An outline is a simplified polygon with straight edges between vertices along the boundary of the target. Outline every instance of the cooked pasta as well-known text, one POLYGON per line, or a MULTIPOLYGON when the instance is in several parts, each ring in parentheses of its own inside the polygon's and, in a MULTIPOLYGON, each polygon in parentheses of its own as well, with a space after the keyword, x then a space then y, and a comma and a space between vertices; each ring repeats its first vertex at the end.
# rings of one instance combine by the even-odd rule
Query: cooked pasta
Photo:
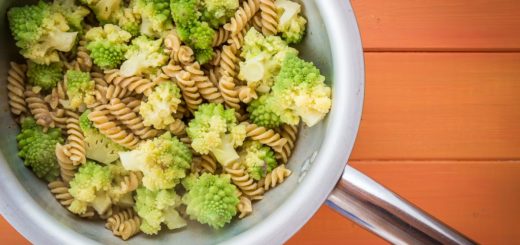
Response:
POLYGON ((274 169, 269 173, 266 175, 264 181, 263 186, 265 190, 268 190, 275 187, 285 181, 286 178, 291 174, 291 170, 287 169, 284 165, 280 165, 274 169))
POLYGON ((221 45, 228 40, 231 34, 232 33, 222 27, 218 29, 215 36, 214 35, 213 45, 211 46, 216 47, 221 45))
POLYGON ((107 106, 111 114, 141 139, 146 139, 154 137, 158 135, 159 131, 151 127, 145 126, 143 123, 143 119, 129 107, 118 98, 114 98, 110 100, 110 104, 111 105, 107 106))
POLYGON ((67 142, 66 146, 67 146, 70 152, 69 158, 75 166, 86 162, 84 138, 82 131, 79 125, 79 115, 69 112, 67 114, 68 117, 67 122, 67 142))
POLYGON ((115 98, 120 98, 120 99, 131 95, 131 91, 127 89, 120 86, 113 84, 111 84, 107 86, 109 87, 105 87, 104 94, 105 94, 105 98, 107 101, 112 99, 115 98))
POLYGON ((62 178, 63 182, 67 183, 71 181, 73 178, 78 166, 74 165, 70 157, 71 156, 69 147, 68 146, 64 146, 60 144, 57 144, 55 150, 56 157, 60 168, 60 177, 62 178))
POLYGON ((123 194, 129 193, 137 189, 138 188, 142 178, 143 177, 141 172, 138 172, 130 171, 128 175, 124 176, 120 184, 120 193, 123 194))
POLYGON ((237 10, 235 14, 228 23, 224 25, 224 29, 229 31, 233 34, 240 32, 253 17, 259 9, 260 8, 260 4, 259 0, 248 0, 243 2, 241 7, 237 10))
POLYGON ((65 85, 63 81, 57 82, 57 86, 52 89, 50 95, 46 96, 45 100, 49 105, 52 110, 55 110, 60 105, 60 101, 64 101, 67 97, 66 92, 65 85))
POLYGON ((181 45, 175 57, 173 57, 174 60, 182 64, 188 64, 193 63, 193 62, 195 59, 194 53, 192 49, 189 47, 185 45, 181 45))
POLYGON ((190 77, 195 83, 201 96, 206 100, 212 103, 221 103, 224 101, 220 92, 218 88, 211 82, 210 82, 208 77, 204 73, 201 69, 199 64, 200 63, 196 62, 191 64, 184 67, 185 71, 190 72, 190 77))
POLYGON ((202 99, 197 87, 195 83, 196 82, 191 79, 190 73, 185 71, 181 71, 176 74, 176 81, 182 92, 182 95, 186 103, 189 110, 194 111, 195 111, 202 102, 202 99))
POLYGON ((71 204, 74 199, 74 197, 69 193, 68 189, 69 187, 67 183, 60 180, 55 180, 57 181, 53 181, 48 184, 48 187, 50 191, 54 196, 57 201, 63 206, 67 207, 71 204))
POLYGON ((237 206, 237 209, 239 213, 239 216, 237 216, 241 219, 247 216, 253 212, 253 209, 251 201, 248 197, 244 196, 240 196, 239 202, 237 206))
POLYGON ((129 208, 116 213, 115 213, 107 219, 105 226, 108 229, 112 231, 115 236, 119 236, 124 240, 126 240, 140 232, 140 226, 141 222, 139 216, 134 212, 132 208, 129 208))
POLYGON ((261 19, 262 27, 262 33, 265 35, 275 35, 278 31, 278 19, 277 8, 275 5, 274 0, 260 0, 261 19))
POLYGON ((211 155, 201 155, 200 158, 201 158, 201 162, 200 164, 204 172, 215 173, 217 169, 217 162, 215 158, 211 155))
POLYGON ((139 141, 138 137, 132 133, 125 130, 116 124, 113 120, 115 119, 110 115, 110 111, 103 106, 101 106, 92 111, 88 116, 90 121, 92 121, 94 126, 103 134, 117 143, 132 150, 136 146, 139 141))
POLYGON ((169 62, 169 63, 161 68, 163 73, 170 77, 171 78, 176 78, 177 74, 181 71, 183 70, 181 66, 172 61, 169 62))
POLYGON ((287 143, 287 139, 282 137, 272 129, 269 129, 252 123, 244 122, 243 123, 246 127, 247 135, 250 139, 258 141, 263 144, 270 146, 275 152, 280 153, 283 151, 283 146, 287 143))
POLYGON ((237 55, 238 51, 238 49, 234 46, 236 45, 229 44, 228 45, 224 45, 221 54, 219 67, 219 71, 221 75, 226 75, 231 77, 235 77, 238 73, 237 71, 238 67, 238 63, 239 59, 237 55))
POLYGON ((66 114, 66 110, 65 109, 57 108, 51 112, 51 116, 54 123, 56 127, 66 130, 67 128, 67 120, 68 118, 66 114))
POLYGON ((164 39, 165 53, 167 53, 174 61, 176 56, 176 54, 180 48, 181 44, 182 45, 181 41, 176 32, 177 31, 172 31, 167 33, 164 39))
POLYGON ((83 39, 78 42, 77 52, 77 56, 75 62, 76 65, 78 69, 84 72, 87 72, 91 70, 93 65, 92 60, 89 54, 89 52, 86 46, 87 40, 83 39))
POLYGON ((220 77, 218 73, 218 69, 217 67, 214 67, 207 69, 206 75, 207 74, 209 80, 216 86, 218 86, 219 81, 218 83, 220 77))
POLYGON ((298 131, 298 127, 296 126, 284 124, 281 128, 281 132, 280 133, 283 138, 287 140, 287 143, 283 146, 282 151, 278 152, 276 152, 276 155, 277 159, 281 159, 283 163, 287 163, 291 155, 296 143, 298 131))
POLYGON ((180 137, 186 135, 186 127, 185 123, 181 120, 179 119, 175 119, 175 121, 169 125, 167 129, 174 135, 180 137))
POLYGON ((145 78, 141 76, 137 76, 125 77, 120 75, 118 70, 109 70, 105 72, 105 80, 107 83, 115 85, 128 90, 132 92, 135 92, 139 94, 149 95, 151 93, 152 89, 155 85, 150 79, 145 78))
POLYGON ((226 166, 223 168, 231 177, 232 182, 246 195, 252 200, 259 200, 263 199, 264 189, 259 186, 249 175, 243 166, 237 162, 230 164, 230 166, 226 166))
POLYGON ((219 83, 219 88, 221 92, 224 102, 227 107, 232 108, 236 110, 239 110, 241 106, 240 105, 239 93, 235 87, 235 83, 232 77, 225 75, 224 75, 220 78, 219 83))
POLYGON ((28 86, 24 94, 26 102, 31 113, 35 119, 37 124, 42 126, 45 130, 50 127, 54 127, 55 125, 50 112, 49 108, 39 93, 32 92, 32 87, 28 86))
POLYGON ((8 72, 7 81, 8 99, 8 103, 10 107, 11 113, 17 116, 27 113, 27 105, 24 94, 25 88, 25 78, 26 80, 25 72, 28 66, 12 62, 10 62, 10 68, 8 72))
POLYGON ((261 17, 262 12, 260 11, 256 13, 251 22, 252 22, 253 27, 259 32, 262 32, 262 15, 261 17))
POLYGON ((238 89, 238 94, 239 100, 247 104, 251 102, 253 100, 258 98, 258 96, 255 90, 250 87, 246 86, 239 86, 238 89))

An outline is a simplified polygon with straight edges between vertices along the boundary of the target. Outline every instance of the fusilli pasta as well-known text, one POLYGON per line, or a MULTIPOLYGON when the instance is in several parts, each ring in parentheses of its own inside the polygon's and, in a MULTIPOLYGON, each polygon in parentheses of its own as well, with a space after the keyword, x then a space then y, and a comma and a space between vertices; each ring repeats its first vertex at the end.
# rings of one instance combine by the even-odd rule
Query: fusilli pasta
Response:
POLYGON ((228 23, 224 25, 224 29, 229 31, 233 34, 240 32, 253 17, 256 13, 259 10, 260 6, 259 0, 246 0, 248 1, 243 1, 242 5, 236 12, 234 16, 235 17, 232 17, 228 23))
POLYGON ((212 103, 222 103, 223 99, 221 94, 218 89, 214 84, 210 82, 208 78, 200 68, 199 62, 196 62, 191 64, 184 67, 185 71, 190 72, 190 77, 195 83, 201 96, 206 100, 212 103))
POLYGON ((202 102, 202 99, 195 83, 196 82, 191 79, 190 73, 185 71, 181 71, 176 74, 176 81, 182 92, 182 95, 186 103, 189 110, 194 111, 195 111, 202 102))
POLYGON ((126 240, 140 232, 140 223, 141 223, 140 219, 137 215, 132 208, 129 208, 114 214, 108 218, 105 227, 113 232, 114 236, 120 236, 124 240, 126 240))
POLYGON ((154 137, 158 135, 159 131, 151 127, 148 127, 143 124, 143 119, 136 113, 127 105, 117 98, 110 99, 110 104, 108 108, 113 116, 128 128, 136 135, 142 139, 146 139, 154 137))
POLYGON ((274 35, 278 32, 277 27, 278 29, 278 16, 276 7, 274 3, 274 0, 260 0, 261 19, 262 27, 262 33, 265 35, 274 35))
POLYGON ((181 120, 179 119, 175 119, 175 121, 169 125, 168 126, 168 131, 169 131, 174 135, 180 137, 186 135, 186 127, 185 123, 181 120))
POLYGON ((92 121, 94 126, 103 134, 117 143, 132 150, 136 146, 139 141, 137 137, 132 133, 125 130, 116 124, 110 116, 110 111, 103 106, 101 106, 92 111, 88 116, 91 122, 92 121))
POLYGON ((27 68, 27 65, 18 64, 14 62, 10 62, 10 68, 8 72, 7 80, 8 98, 8 103, 10 107, 11 113, 17 116, 27 113, 27 105, 24 94, 25 88, 25 78, 26 80, 25 72, 27 68))
POLYGON ((155 85, 151 80, 140 76, 136 76, 126 77, 120 75, 118 70, 109 70, 105 72, 105 80, 107 83, 116 85, 122 88, 128 89, 130 91, 139 94, 149 95, 151 93, 152 89, 155 85))
POLYGON ((244 196, 240 196, 238 206, 237 204, 237 208, 239 213, 239 218, 241 219, 247 216, 252 213, 253 209, 251 201, 248 197, 244 196))
POLYGON ((272 129, 268 129, 264 127, 254 124, 246 122, 242 122, 246 127, 247 135, 250 139, 258 141, 263 144, 270 146, 275 152, 280 153, 283 151, 283 146, 287 143, 287 139, 282 137, 272 129))
POLYGON ((67 183, 71 181, 73 178, 78 166, 74 165, 72 161, 70 159, 70 151, 69 147, 61 145, 62 144, 57 144, 55 150, 56 157, 59 165, 60 167, 60 175, 63 181, 63 182, 67 183))
POLYGON ((274 169, 269 173, 266 175, 264 181, 263 186, 265 190, 268 190, 275 187, 285 181, 285 180, 291 173, 291 171, 284 166, 286 165, 280 165, 274 169))
POLYGON ((50 127, 54 127, 54 121, 52 118, 49 108, 45 102, 41 97, 40 94, 36 93, 32 91, 32 87, 28 86, 24 93, 25 99, 31 113, 35 119, 37 124, 42 126, 46 131, 50 127))
POLYGON ((237 162, 230 164, 230 166, 225 166, 224 169, 226 173, 230 174, 232 182, 246 195, 252 200, 259 200, 263 199, 264 189, 258 186, 258 185, 249 175, 243 166, 237 162))
POLYGON ((283 147, 281 152, 276 152, 276 155, 277 159, 281 159, 282 163, 287 163, 291 155, 296 143, 298 131, 298 127, 296 126, 284 124, 281 128, 280 133, 283 138, 287 140, 287 142, 283 147))
POLYGON ((79 115, 71 112, 67 112, 68 119, 67 120, 67 142, 66 146, 68 147, 70 154, 69 158, 75 166, 86 162, 84 138, 82 131, 79 125, 79 115))

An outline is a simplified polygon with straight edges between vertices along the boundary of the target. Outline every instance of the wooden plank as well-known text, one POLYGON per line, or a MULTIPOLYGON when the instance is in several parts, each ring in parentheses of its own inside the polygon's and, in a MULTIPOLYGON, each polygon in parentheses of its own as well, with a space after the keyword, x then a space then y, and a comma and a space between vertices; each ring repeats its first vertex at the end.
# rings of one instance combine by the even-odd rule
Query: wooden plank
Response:
MULTIPOLYGON (((520 203, 520 186, 517 182, 520 178, 520 161, 508 162, 491 161, 487 162, 452 161, 442 162, 372 161, 354 161, 353 166, 385 185, 454 228, 459 230, 482 244, 512 244, 520 242, 520 212, 518 212, 518 203, 520 203)), ((345 218, 326 207, 322 207, 319 212, 286 244, 327 244, 331 245, 340 244, 381 244, 382 240, 363 230, 345 218)))
POLYGON ((366 53, 366 95, 362 121, 355 148, 351 160, 382 159, 520 159, 520 53, 366 53))
POLYGON ((445 50, 459 51, 478 50, 498 50, 505 51, 520 50, 520 1, 512 0, 472 0, 464 1, 442 0, 395 0, 391 1, 371 0, 351 0, 359 23, 365 50, 375 51, 390 50, 445 50))

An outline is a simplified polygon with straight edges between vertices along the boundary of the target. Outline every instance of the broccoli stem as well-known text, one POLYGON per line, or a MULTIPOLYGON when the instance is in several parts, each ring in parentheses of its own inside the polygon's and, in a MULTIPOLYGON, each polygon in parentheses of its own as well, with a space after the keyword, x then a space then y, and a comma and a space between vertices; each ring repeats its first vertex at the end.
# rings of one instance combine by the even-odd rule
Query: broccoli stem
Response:
POLYGON ((47 44, 51 47, 53 47, 58 50, 61 51, 67 52, 71 50, 75 43, 78 32, 65 32, 57 31, 49 34, 45 40, 47 44))
POLYGON ((234 145, 232 139, 230 135, 226 135, 222 137, 222 143, 216 148, 211 151, 215 157, 218 162, 224 166, 227 166, 233 162, 239 159, 239 156, 234 148, 234 145))

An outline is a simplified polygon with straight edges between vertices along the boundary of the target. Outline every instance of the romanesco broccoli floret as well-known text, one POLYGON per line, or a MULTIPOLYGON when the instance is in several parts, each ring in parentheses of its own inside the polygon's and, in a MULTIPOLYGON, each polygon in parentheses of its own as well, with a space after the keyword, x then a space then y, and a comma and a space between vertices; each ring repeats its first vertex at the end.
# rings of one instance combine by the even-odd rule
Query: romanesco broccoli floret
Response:
POLYGON ((213 56, 213 51, 212 47, 213 39, 216 34, 215 32, 208 23, 199 19, 201 15, 199 8, 199 0, 171 0, 170 3, 171 11, 173 19, 176 25, 176 30, 179 36, 179 38, 193 49, 195 53, 197 61, 202 64, 209 62, 213 56))
POLYGON ((256 141, 246 141, 242 147, 242 149, 239 154, 240 156, 240 163, 244 165, 252 178, 256 180, 259 180, 264 177, 275 168, 277 167, 277 162, 274 153, 270 147, 262 145, 262 144, 256 141))
POLYGON ((71 28, 75 31, 82 32, 83 28, 82 24, 84 19, 91 11, 87 8, 76 4, 74 0, 54 0, 52 5, 53 9, 61 13, 65 17, 71 28))
POLYGON ((202 20, 208 22, 212 28, 217 28, 222 25, 228 22, 230 18, 234 16, 235 13, 239 6, 239 0, 203 0, 202 3, 203 7, 202 16, 202 20))
POLYGON ((273 97, 268 94, 266 94, 259 97, 258 99, 254 100, 248 105, 247 110, 249 113, 249 119, 254 123, 260 126, 271 128, 275 128, 279 127, 282 123, 279 115, 275 113, 274 107, 278 106, 273 101, 273 97))
POLYGON ((190 121, 186 131, 192 142, 191 146, 197 153, 206 154, 210 152, 214 155, 218 162, 226 166, 239 158, 235 148, 243 144, 246 134, 245 125, 237 125, 237 121, 233 109, 224 109, 222 104, 209 103, 200 105, 194 115, 194 119, 190 121))
POLYGON ((134 12, 141 16, 142 22, 140 28, 140 33, 152 37, 161 37, 164 33, 173 28, 173 25, 171 17, 170 10, 169 0, 136 0, 133 8, 134 12))
POLYGON ((274 81, 274 78, 278 73, 281 67, 282 62, 287 55, 297 55, 298 51, 295 49, 288 46, 287 43, 277 36, 269 36, 265 37, 254 28, 251 28, 247 33, 244 39, 244 46, 241 55, 245 60, 240 63, 240 67, 239 78, 243 80, 247 81, 249 87, 263 93, 268 92, 274 81))
POLYGON ((145 188, 139 188, 135 197, 136 201, 135 207, 134 209, 142 220, 140 230, 149 235, 156 234, 161 230, 161 224, 165 224, 169 230, 177 229, 186 226, 186 222, 180 215, 176 209, 181 203, 181 198, 177 195, 173 189, 167 190, 161 190, 151 191, 145 188))
POLYGON ((88 115, 91 110, 87 110, 83 112, 79 119, 79 125, 84 135, 85 153, 86 157, 93 160, 106 164, 116 161, 119 157, 118 153, 125 150, 125 148, 116 143, 104 135, 100 133, 98 129, 93 126, 92 122, 88 119, 88 115))
POLYGON ((309 128, 310 127, 321 121, 331 108, 331 88, 324 83, 325 77, 321 75, 319 69, 312 63, 303 60, 294 55, 286 57, 279 73, 275 79, 275 83, 272 89, 272 94, 274 103, 279 106, 272 107, 279 116, 283 122, 292 125, 298 124, 300 116, 309 128))
POLYGON ((16 41, 16 45, 21 49, 20 53, 26 58, 31 60, 36 63, 41 64, 48 64, 52 62, 59 62, 59 58, 58 51, 62 51, 67 52, 71 50, 76 42, 77 32, 69 32, 70 28, 65 17, 60 13, 53 10, 49 4, 42 1, 35 5, 29 5, 21 7, 13 7, 8 12, 9 25, 13 36, 16 41))
POLYGON ((133 36, 138 36, 140 32, 140 28, 141 22, 140 16, 138 14, 134 13, 132 8, 128 7, 129 8, 123 8, 114 15, 115 22, 119 26, 124 30, 128 32, 133 36))
POLYGON ((44 90, 49 90, 55 87, 57 83, 63 79, 63 71, 62 64, 58 62, 54 63, 51 63, 47 65, 43 64, 39 64, 29 61, 28 60, 28 64, 27 75, 28 81, 31 85, 40 87, 44 90))
POLYGON ((107 24, 102 27, 95 27, 90 29, 85 36, 87 43, 86 47, 89 51, 94 63, 103 69, 112 69, 117 67, 125 58, 125 54, 128 48, 127 42, 131 39, 132 35, 128 32, 120 28, 119 26, 111 24, 107 24))
POLYGON ((239 200, 236 187, 231 183, 228 175, 221 175, 221 176, 204 173, 193 182, 191 186, 183 197, 183 202, 187 205, 186 212, 190 217, 190 218, 203 224, 207 224, 215 229, 222 228, 225 224, 230 222, 237 212, 237 205, 239 200))
POLYGON ((122 6, 122 0, 80 0, 80 2, 88 6, 93 11, 96 16, 97 19, 101 24, 110 23, 113 21, 113 18, 121 8, 122 6))
POLYGON ((89 105, 95 102, 94 91, 95 82, 91 79, 90 74, 91 73, 72 70, 68 70, 65 75, 65 85, 67 89, 67 95, 69 99, 67 107, 72 109, 76 109, 83 105, 89 105))
POLYGON ((121 75, 128 76, 139 75, 143 73, 154 73, 155 70, 166 63, 169 57, 163 52, 162 48, 162 44, 163 40, 161 39, 154 40, 150 39, 145 36, 140 36, 132 40, 132 45, 129 46, 128 50, 125 54, 126 61, 124 61, 120 68, 121 75))
POLYGON ((72 212, 78 214, 84 214, 89 206, 93 207, 99 214, 103 214, 111 206, 112 202, 109 196, 109 192, 111 188, 112 177, 110 169, 108 166, 102 166, 92 161, 88 160, 85 164, 80 167, 74 177, 70 182, 69 192, 74 198, 68 209, 72 212))
POLYGON ((133 171, 141 171, 143 174, 143 186, 150 190, 167 189, 172 188, 177 184, 186 176, 186 170, 190 168, 192 157, 191 152, 187 145, 179 141, 176 137, 172 137, 170 133, 168 132, 159 137, 142 142, 136 149, 128 152, 119 152, 121 163, 125 169, 133 171))
POLYGON ((289 43, 297 43, 301 42, 304 36, 307 22, 305 18, 300 15, 301 9, 301 5, 295 2, 287 0, 276 0, 275 5, 276 5, 279 18, 278 29, 284 39, 289 43))
POLYGON ((20 133, 16 137, 18 142, 19 150, 18 156, 24 159, 24 164, 32 169, 36 176, 49 182, 55 180, 59 174, 59 167, 55 153, 55 148, 58 143, 63 143, 63 140, 60 129, 51 128, 45 133, 41 126, 37 125, 34 119, 29 117, 23 119, 21 124, 22 128, 20 133))
POLYGON ((143 118, 143 124, 146 126, 152 126, 157 129, 164 129, 176 120, 173 117, 173 113, 177 112, 177 108, 181 101, 181 95, 179 87, 175 83, 171 82, 163 82, 154 88, 153 92, 148 96, 146 102, 142 102, 140 108, 139 113, 143 118))

